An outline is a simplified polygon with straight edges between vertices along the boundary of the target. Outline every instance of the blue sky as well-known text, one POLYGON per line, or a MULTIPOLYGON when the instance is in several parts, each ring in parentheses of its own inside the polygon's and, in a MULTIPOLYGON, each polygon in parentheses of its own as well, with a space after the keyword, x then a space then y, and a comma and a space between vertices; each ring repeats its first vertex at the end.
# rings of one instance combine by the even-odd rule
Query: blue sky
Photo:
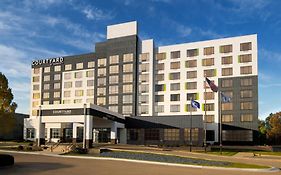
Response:
POLYGON ((107 25, 135 20, 139 22, 139 32, 142 39, 153 38, 158 46, 164 45, 243 35, 258 33, 259 65, 259 117, 264 118, 270 113, 281 111, 281 80, 280 76, 281 52, 280 44, 281 38, 281 1, 267 0, 147 0, 140 1, 136 0, 95 0, 83 1, 75 0, 0 0, 0 71, 7 76, 18 104, 17 112, 28 113, 29 109, 30 85, 30 68, 31 60, 52 57, 92 52, 96 42, 105 41, 106 29, 107 25))

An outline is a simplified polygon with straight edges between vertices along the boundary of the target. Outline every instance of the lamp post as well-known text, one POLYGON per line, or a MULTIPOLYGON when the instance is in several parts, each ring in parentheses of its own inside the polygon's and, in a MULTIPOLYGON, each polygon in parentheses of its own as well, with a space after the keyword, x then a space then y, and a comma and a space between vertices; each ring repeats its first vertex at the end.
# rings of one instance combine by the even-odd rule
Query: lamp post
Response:
MULTIPOLYGON (((192 152, 192 104, 190 104, 190 152, 192 152)), ((192 103, 192 97, 190 100, 190 103, 192 103)))
POLYGON ((207 152, 206 143, 206 118, 207 114, 205 113, 207 113, 206 108, 206 96, 205 98, 206 94, 206 82, 207 84, 206 79, 206 74, 203 76, 205 77, 204 88, 205 92, 204 93, 204 101, 205 99, 204 110, 205 112, 203 120, 204 134, 204 148, 205 152, 207 152))
POLYGON ((220 138, 219 136, 220 146, 220 153, 222 156, 222 113, 221 115, 222 109, 221 110, 222 107, 222 101, 221 97, 222 99, 222 94, 221 93, 223 92, 219 91, 219 134, 220 138))

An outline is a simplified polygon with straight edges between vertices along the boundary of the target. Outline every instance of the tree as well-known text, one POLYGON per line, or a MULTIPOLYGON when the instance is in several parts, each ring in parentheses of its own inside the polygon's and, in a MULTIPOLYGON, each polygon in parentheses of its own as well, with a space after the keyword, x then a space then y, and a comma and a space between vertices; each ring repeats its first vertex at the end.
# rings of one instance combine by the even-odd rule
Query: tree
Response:
POLYGON ((12 131, 15 122, 14 115, 17 105, 13 100, 14 96, 13 96, 11 88, 9 88, 8 80, 5 75, 0 72, 0 138, 2 134, 3 135, 7 134, 12 131))
POLYGON ((270 141, 275 144, 281 144, 281 112, 276 112, 278 113, 272 114, 268 117, 268 122, 269 128, 267 132, 267 136, 270 141))

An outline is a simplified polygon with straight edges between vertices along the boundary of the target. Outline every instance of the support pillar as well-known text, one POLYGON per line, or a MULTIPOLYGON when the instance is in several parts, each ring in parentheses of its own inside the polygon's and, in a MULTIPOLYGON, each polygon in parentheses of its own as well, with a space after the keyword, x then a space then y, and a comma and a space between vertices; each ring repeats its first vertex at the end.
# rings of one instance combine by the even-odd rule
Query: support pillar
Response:
POLYGON ((90 148, 92 147, 93 139, 93 116, 87 115, 86 118, 86 124, 83 126, 86 126, 86 135, 85 139, 86 137, 85 144, 86 148, 90 148))
POLYGON ((117 123, 116 122, 112 122, 111 127, 111 144, 117 144, 117 123))
POLYGON ((77 142, 77 126, 78 124, 77 123, 73 123, 73 127, 72 138, 72 143, 75 145, 77 142))
POLYGON ((123 144, 127 144, 127 132, 126 128, 122 128, 120 131, 120 143, 123 144))

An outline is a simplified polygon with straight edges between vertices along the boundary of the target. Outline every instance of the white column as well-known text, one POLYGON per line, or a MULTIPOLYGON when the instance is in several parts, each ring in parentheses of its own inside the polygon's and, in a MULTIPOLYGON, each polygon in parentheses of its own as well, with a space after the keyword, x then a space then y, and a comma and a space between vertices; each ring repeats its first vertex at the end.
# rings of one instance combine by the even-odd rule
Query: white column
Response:
POLYGON ((86 118, 86 140, 92 140, 93 138, 93 116, 87 115, 86 118))
POLYGON ((72 137, 74 141, 75 140, 76 143, 77 135, 77 126, 78 124, 77 123, 73 123, 73 133, 72 137))
POLYGON ((117 122, 112 122, 111 127, 111 141, 112 143, 116 143, 117 135, 117 122))

